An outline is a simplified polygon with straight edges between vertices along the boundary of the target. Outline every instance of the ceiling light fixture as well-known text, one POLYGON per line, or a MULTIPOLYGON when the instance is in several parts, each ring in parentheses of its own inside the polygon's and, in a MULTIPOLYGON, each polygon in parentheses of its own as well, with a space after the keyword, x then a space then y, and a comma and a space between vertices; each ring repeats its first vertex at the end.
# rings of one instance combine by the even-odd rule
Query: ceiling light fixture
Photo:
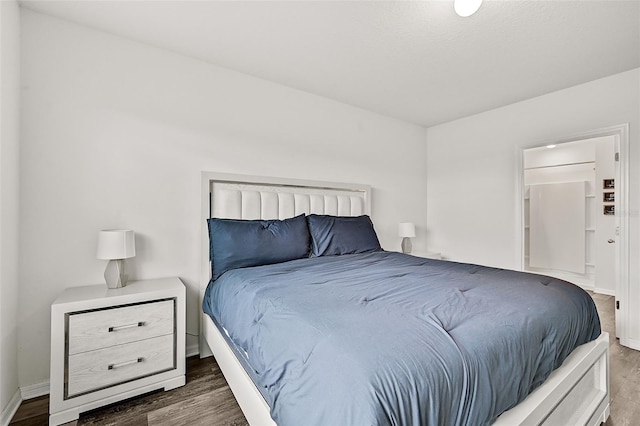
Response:
POLYGON ((468 17, 472 15, 477 12, 480 7, 482 3, 482 0, 454 0, 454 9, 457 14, 462 17, 468 17))
POLYGON ((551 145, 546 145, 546 148, 552 149, 556 147, 556 145, 554 144, 549 144, 551 145))

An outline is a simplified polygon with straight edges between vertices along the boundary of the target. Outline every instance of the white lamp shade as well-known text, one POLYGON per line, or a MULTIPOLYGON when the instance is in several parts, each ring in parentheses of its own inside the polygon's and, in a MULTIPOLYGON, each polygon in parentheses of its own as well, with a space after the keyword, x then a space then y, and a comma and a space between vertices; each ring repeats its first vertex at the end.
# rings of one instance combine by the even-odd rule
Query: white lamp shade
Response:
POLYGON ((110 260, 117 259, 123 259, 130 258, 135 256, 135 238, 134 231, 130 230, 101 230, 98 237, 97 258, 100 259, 110 260))
POLYGON ((399 237, 414 237, 416 236, 415 225, 412 223, 407 222, 405 223, 400 223, 399 226, 399 237))

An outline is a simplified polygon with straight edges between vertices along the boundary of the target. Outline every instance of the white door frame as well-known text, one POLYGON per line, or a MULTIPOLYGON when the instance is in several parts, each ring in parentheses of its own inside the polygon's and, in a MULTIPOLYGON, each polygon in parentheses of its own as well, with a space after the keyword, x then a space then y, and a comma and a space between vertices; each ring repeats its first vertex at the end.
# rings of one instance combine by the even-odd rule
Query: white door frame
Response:
POLYGON ((616 237, 616 256, 617 260, 616 271, 617 275, 616 296, 616 302, 620 302, 620 307, 616 313, 616 332, 621 344, 636 349, 640 349, 635 343, 628 340, 626 332, 626 324, 628 324, 629 276, 629 211, 628 207, 629 199, 629 123, 598 129, 562 138, 552 139, 517 148, 516 174, 516 224, 518 228, 516 234, 520 239, 520 254, 521 270, 524 270, 525 263, 524 208, 524 169, 523 162, 525 150, 553 144, 557 144, 607 136, 615 136, 619 158, 616 169, 616 224, 619 228, 619 233, 616 237))

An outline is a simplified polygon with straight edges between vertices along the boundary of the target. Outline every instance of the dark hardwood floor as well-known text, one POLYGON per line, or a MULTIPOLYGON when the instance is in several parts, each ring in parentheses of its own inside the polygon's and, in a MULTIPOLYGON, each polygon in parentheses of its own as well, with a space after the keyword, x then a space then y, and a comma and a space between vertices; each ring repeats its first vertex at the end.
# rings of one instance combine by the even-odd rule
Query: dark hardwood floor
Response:
MULTIPOLYGON (((151 425, 155 426, 186 425, 196 426, 201 425, 240 426, 248 425, 213 357, 200 359, 196 356, 187 359, 187 382, 185 386, 166 392, 160 390, 81 414, 79 420, 65 424, 68 426, 93 425, 151 425)), ((48 395, 23 402, 9 425, 21 426, 48 425, 48 395)))
MULTIPOLYGON (((204 425, 239 426, 247 423, 215 361, 212 357, 201 359, 194 357, 187 359, 187 382, 185 386, 168 392, 158 391, 82 414, 79 420, 66 425, 146 425, 155 426, 184 425, 197 426, 204 425)), ((610 382, 611 414, 606 426, 629 426, 640 425, 640 352, 621 346, 615 338, 614 303, 613 297, 596 294, 591 294, 597 306, 602 322, 603 330, 609 332, 611 337, 610 352, 610 382)), ((43 425, 48 424, 48 395, 23 402, 10 424, 18 426, 43 425)))

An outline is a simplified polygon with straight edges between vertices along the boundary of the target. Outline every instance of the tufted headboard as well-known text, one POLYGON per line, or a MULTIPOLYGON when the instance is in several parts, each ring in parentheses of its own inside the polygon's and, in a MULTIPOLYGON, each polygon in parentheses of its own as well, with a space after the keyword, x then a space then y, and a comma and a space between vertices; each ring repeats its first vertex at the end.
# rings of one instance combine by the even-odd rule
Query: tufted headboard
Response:
POLYGON ((219 181, 211 181, 211 217, 242 219, 283 219, 292 217, 302 214, 324 214, 344 216, 355 216, 366 214, 366 194, 363 192, 344 189, 291 186, 258 185, 246 183, 238 183, 219 181))
POLYGON ((211 217, 237 219, 284 219, 303 214, 323 214, 343 216, 358 216, 364 214, 370 215, 370 187, 365 185, 288 179, 202 172, 201 271, 199 307, 210 278, 208 227, 206 220, 211 217))

